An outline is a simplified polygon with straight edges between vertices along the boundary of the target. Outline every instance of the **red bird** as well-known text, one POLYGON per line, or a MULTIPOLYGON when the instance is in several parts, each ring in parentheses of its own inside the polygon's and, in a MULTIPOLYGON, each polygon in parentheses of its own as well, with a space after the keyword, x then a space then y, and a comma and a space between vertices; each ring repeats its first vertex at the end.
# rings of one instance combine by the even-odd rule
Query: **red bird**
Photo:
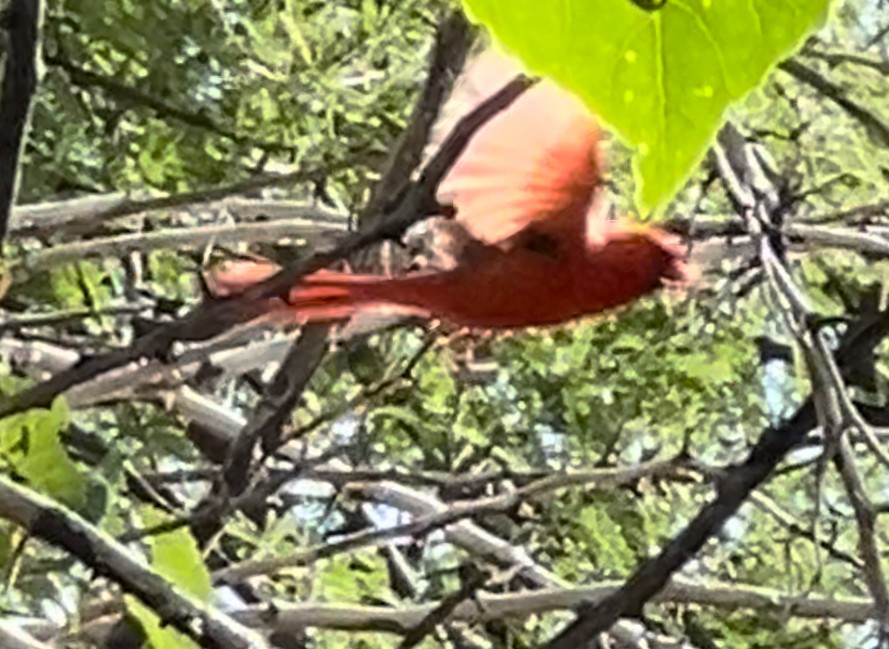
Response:
MULTIPOLYGON (((439 202, 454 206, 456 226, 464 243, 454 268, 388 277, 322 271, 303 278, 290 292, 285 303, 274 301, 298 322, 341 320, 362 310, 439 318, 458 325, 480 328, 513 328, 557 324, 626 304, 659 288, 665 282, 684 282, 686 275, 679 248, 663 233, 646 225, 608 221, 599 196, 601 164, 598 151, 599 133, 593 116, 575 97, 552 82, 542 81, 525 92, 509 107, 482 126, 439 188, 439 202)), ((520 71, 516 63, 490 50, 480 56, 455 89, 438 130, 439 140, 457 119, 493 93, 520 71)), ((230 261, 207 274, 208 289, 216 296, 234 295, 279 270, 272 262, 230 261)))

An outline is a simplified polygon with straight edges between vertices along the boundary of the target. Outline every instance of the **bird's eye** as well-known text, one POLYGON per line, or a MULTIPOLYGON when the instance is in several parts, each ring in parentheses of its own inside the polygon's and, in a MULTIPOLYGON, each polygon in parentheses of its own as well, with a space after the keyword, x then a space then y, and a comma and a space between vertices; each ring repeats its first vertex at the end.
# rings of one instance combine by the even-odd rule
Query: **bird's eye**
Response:
POLYGON ((524 241, 524 246, 527 250, 553 258, 558 258, 559 244, 556 238, 549 235, 534 233, 524 241))

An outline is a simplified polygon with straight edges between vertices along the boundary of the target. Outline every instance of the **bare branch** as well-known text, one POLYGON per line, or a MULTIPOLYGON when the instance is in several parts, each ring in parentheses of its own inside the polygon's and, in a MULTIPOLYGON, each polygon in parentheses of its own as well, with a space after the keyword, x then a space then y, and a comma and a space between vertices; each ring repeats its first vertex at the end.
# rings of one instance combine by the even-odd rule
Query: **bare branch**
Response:
POLYGON ((865 564, 861 572, 873 598, 877 620, 880 625, 880 641, 882 645, 889 641, 889 595, 882 566, 882 561, 875 536, 876 514, 856 466, 850 443, 846 437, 839 439, 838 453, 833 457, 835 465, 842 478, 846 492, 855 514, 859 537, 859 550, 865 564))
POLYGON ((410 175, 419 165, 424 148, 429 139, 429 135, 455 77, 463 67, 469 50, 476 34, 462 11, 458 10, 447 17, 439 27, 426 81, 412 115, 408 128, 402 133, 385 166, 381 180, 375 187, 362 216, 359 220, 360 227, 369 229, 376 227, 378 219, 386 213, 386 204, 392 202, 405 187, 410 175))
MULTIPOLYGON (((873 620, 873 603, 865 598, 841 597, 813 594, 803 597, 751 585, 713 581, 703 584, 675 578, 652 600, 663 604, 703 606, 725 611, 754 611, 762 613, 816 620, 832 619, 848 623, 859 624, 873 620)), ((346 631, 371 631, 405 635, 440 604, 435 602, 419 605, 393 607, 308 601, 276 607, 273 611, 263 604, 232 613, 235 620, 250 627, 268 629, 291 636, 308 628, 331 629, 346 631)), ((443 623, 481 624, 511 619, 522 620, 532 616, 574 609, 583 603, 600 601, 619 588, 619 582, 604 581, 582 588, 552 587, 531 591, 504 593, 479 592, 471 601, 464 601, 453 609, 443 623)), ((49 638, 56 632, 51 623, 25 623, 24 628, 38 637, 49 638)))
MULTIPOLYGON (((670 474, 681 469, 681 461, 671 460, 650 463, 619 470, 605 470, 577 475, 556 475, 531 483, 512 492, 501 495, 447 504, 395 483, 345 484, 344 492, 384 502, 409 511, 416 511, 419 501, 422 513, 414 521, 388 528, 365 530, 346 535, 336 541, 306 549, 288 556, 249 560, 214 573, 214 579, 219 582, 230 583, 261 574, 268 574, 289 567, 303 565, 342 552, 379 543, 386 540, 403 536, 422 536, 434 530, 460 523, 447 530, 448 535, 455 535, 452 542, 462 546, 458 531, 471 524, 459 522, 466 518, 507 510, 526 500, 550 491, 582 483, 591 484, 601 483, 610 486, 635 482, 641 479, 670 474)), ((503 563, 512 566, 535 566, 527 554, 515 555, 515 549, 492 536, 483 552, 478 546, 473 549, 482 556, 493 556, 503 563), (505 548, 509 556, 501 555, 505 548)), ((533 579, 540 585, 552 584, 556 577, 548 575, 538 575, 533 579)), ((491 536, 479 529, 468 534, 475 540, 491 536)))
POLYGON ((204 646, 220 649, 261 649, 267 646, 263 639, 213 608, 195 600, 130 556, 125 547, 108 537, 75 514, 55 504, 49 500, 13 482, 4 476, 0 476, 0 517, 13 521, 35 536, 70 553, 98 574, 110 577, 125 590, 135 596, 157 613, 162 622, 169 624, 204 646))
POLYGON ((884 200, 857 206, 837 212, 818 215, 807 218, 801 218, 797 222, 801 224, 814 225, 835 221, 842 221, 849 225, 858 225, 870 222, 876 217, 885 216, 889 216, 889 200, 884 200))
MULTIPOLYGON (((119 193, 103 195, 90 195, 67 200, 17 206, 13 210, 10 220, 10 231, 20 236, 52 233, 62 229, 83 235, 107 229, 108 224, 121 217, 163 210, 184 210, 199 205, 206 205, 207 210, 225 211, 244 220, 255 220, 256 215, 268 215, 270 220, 296 218, 339 227, 346 222, 348 216, 305 202, 236 198, 232 197, 261 188, 279 185, 295 185, 310 181, 322 174, 317 169, 286 174, 265 174, 225 185, 165 196, 145 198, 132 198, 119 193)), ((328 173, 337 168, 329 166, 328 173)))
POLYGON ((778 67, 803 83, 813 88, 842 108, 849 115, 860 123, 874 142, 884 147, 889 147, 889 125, 882 121, 879 117, 857 103, 849 99, 845 89, 822 76, 815 70, 794 59, 788 59, 781 62, 778 67))
POLYGON ((49 646, 36 640, 23 630, 11 623, 0 619, 0 645, 6 649, 49 649, 49 646))
MULTIPOLYGON (((593 606, 584 606, 577 619, 546 645, 547 649, 575 649, 612 625, 619 617, 639 614, 643 606, 663 588, 674 573, 699 551, 746 500, 751 492, 768 478, 785 455, 805 439, 806 434, 816 425, 816 412, 813 398, 809 397, 788 420, 765 430, 744 462, 725 471, 718 483, 716 498, 706 505, 690 523, 662 549, 658 555, 644 562, 618 590, 593 606)), ((749 219, 757 203, 757 194, 745 184, 753 180, 744 171, 751 157, 743 147, 744 140, 730 124, 720 133, 719 142, 737 141, 742 147, 727 146, 721 167, 732 173, 723 173, 723 179, 735 197, 743 218, 749 219), (737 176, 732 169, 742 169, 737 176)), ((845 372, 854 356, 873 353, 873 336, 880 338, 889 335, 887 314, 882 313, 866 323, 862 321, 849 328, 840 345, 839 366, 845 372)))
POLYGON ((850 64, 870 68, 885 76, 889 76, 889 62, 876 57, 857 54, 849 52, 837 52, 833 51, 829 52, 821 51, 808 47, 803 50, 802 54, 807 57, 819 59, 825 62, 832 67, 843 64, 850 64))
POLYGON ((270 387, 247 426, 242 430, 230 448, 225 463, 223 475, 227 494, 237 496, 247 487, 251 463, 257 443, 261 440, 264 453, 271 454, 281 446, 284 426, 314 372, 327 350, 327 338, 328 326, 306 326, 279 368, 270 387))
MULTIPOLYGON (((658 603, 687 605, 692 604, 730 611, 747 610, 812 619, 831 618, 854 623, 867 622, 873 618, 873 603, 864 598, 839 598, 824 596, 797 597, 774 590, 739 584, 714 582, 705 585, 679 579, 675 579, 653 598, 658 603)), ((355 631, 378 631, 405 635, 436 607, 437 603, 408 607, 389 607, 307 602, 281 607, 271 614, 266 607, 257 607, 234 614, 237 619, 248 625, 270 624, 280 632, 291 633, 311 627, 355 631)), ((521 619, 554 611, 574 609, 585 603, 598 602, 611 595, 619 588, 619 582, 606 582, 582 588, 548 588, 532 591, 503 594, 479 592, 473 601, 465 601, 454 608, 446 621, 476 624, 507 619, 521 619)))
MULTIPOLYGON (((833 460, 842 477, 849 498, 855 512, 863 561, 862 574, 873 598, 880 626, 880 644, 889 641, 889 595, 874 535, 875 515, 854 464, 850 443, 844 436, 846 426, 851 424, 859 428, 885 466, 889 467, 889 456, 880 446, 870 428, 855 408, 835 360, 820 331, 808 326, 814 315, 806 299, 775 252, 769 238, 761 237, 760 257, 779 295, 788 305, 782 314, 801 347, 812 382, 812 394, 825 434, 825 450, 823 458, 833 460)), ((751 231, 763 224, 774 222, 770 215, 780 209, 775 193, 755 156, 742 149, 729 154, 727 158, 747 163, 740 166, 724 165, 723 174, 745 177, 752 191, 735 195, 737 201, 747 206, 751 231), (752 201, 754 195, 762 198, 752 201)), ((726 138, 729 148, 740 138, 726 138)))
POLYGON ((863 562, 851 555, 837 548, 831 543, 825 539, 820 539, 812 530, 807 529, 787 512, 782 509, 770 498, 760 493, 751 493, 750 502, 759 509, 767 514, 780 524, 788 529, 791 533, 810 540, 818 545, 834 558, 843 561, 860 570, 864 567, 863 562))
POLYGON ((425 637, 433 633, 436 627, 446 622, 460 605, 470 599, 474 599, 488 580, 488 575, 469 564, 470 574, 464 581, 459 590, 445 597, 433 608, 412 628, 406 632, 402 641, 397 649, 412 649, 421 643, 425 637))
POLYGON ((209 225, 135 233, 77 241, 51 247, 23 257, 21 264, 28 270, 43 270, 60 264, 69 263, 92 257, 119 257, 134 251, 149 251, 163 249, 200 248, 211 243, 226 245, 279 240, 285 238, 295 238, 309 245, 317 245, 333 239, 334 235, 345 230, 345 223, 320 225, 312 220, 295 218, 291 219, 251 223, 231 223, 219 225, 209 225))

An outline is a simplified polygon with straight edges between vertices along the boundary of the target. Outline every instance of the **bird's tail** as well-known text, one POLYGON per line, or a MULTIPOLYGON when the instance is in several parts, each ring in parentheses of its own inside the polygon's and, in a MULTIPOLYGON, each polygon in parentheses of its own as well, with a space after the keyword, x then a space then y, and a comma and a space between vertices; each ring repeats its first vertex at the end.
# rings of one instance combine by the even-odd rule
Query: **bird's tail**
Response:
MULTIPOLYGON (((358 311, 371 310, 376 314, 393 315, 424 315, 423 311, 417 307, 398 303, 397 281, 373 275, 360 275, 325 270, 321 270, 302 278, 297 285, 291 288, 286 297, 270 299, 267 314, 270 319, 282 323, 330 322, 349 319, 358 311)), ((269 260, 228 260, 204 272, 205 285, 212 298, 224 298, 241 294, 252 286, 274 275, 281 268, 269 260)))

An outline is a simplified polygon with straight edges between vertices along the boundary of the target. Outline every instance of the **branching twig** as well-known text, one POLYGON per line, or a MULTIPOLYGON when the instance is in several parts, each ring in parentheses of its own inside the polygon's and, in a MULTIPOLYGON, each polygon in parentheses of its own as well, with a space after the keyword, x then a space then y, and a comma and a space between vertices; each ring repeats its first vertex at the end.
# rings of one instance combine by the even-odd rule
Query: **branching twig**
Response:
POLYGON ((859 570, 864 567, 863 563, 857 558, 839 549, 827 540, 818 538, 816 534, 795 520, 790 514, 783 510, 770 498, 759 493, 752 493, 749 501, 755 506, 770 516, 791 533, 807 539, 818 545, 831 556, 850 565, 859 570))
MULTIPOLYGON (((823 461, 832 460, 840 473, 856 515, 863 565, 862 574, 874 600, 877 617, 879 621, 881 646, 889 642, 889 590, 886 585, 874 534, 875 515, 855 466, 850 443, 844 434, 847 425, 857 426, 884 465, 889 467, 889 457, 876 440, 874 433, 855 408, 832 353, 825 342, 820 330, 813 330, 806 324, 814 321, 814 316, 805 297, 796 285, 774 251, 769 239, 762 236, 760 257, 778 294, 788 305, 782 314, 799 342, 811 377, 813 398, 825 435, 823 461)), ((771 223, 770 212, 780 209, 773 190, 754 156, 748 156, 743 149, 727 156, 737 163, 742 160, 747 164, 743 166, 724 165, 724 174, 736 176, 746 177, 753 191, 737 190, 736 200, 748 206, 751 231, 761 223, 771 223), (755 201, 754 193, 762 198, 755 201)), ((739 138, 725 138, 730 142, 739 138)))
POLYGON ((433 633, 436 627, 450 618, 458 606, 477 595, 477 591, 483 587, 488 577, 483 571, 476 569, 470 564, 471 573, 458 590, 445 597, 432 609, 411 629, 407 632, 399 645, 397 649, 412 649, 421 643, 425 637, 433 633))
POLYGON ((261 440, 264 453, 271 454, 280 446, 283 427, 327 349, 327 326, 306 326, 299 339, 295 341, 276 374, 266 396, 262 400, 253 417, 231 446, 224 465, 223 476, 228 496, 238 496, 247 487, 250 467, 257 443, 261 440))
MULTIPOLYGON (((470 517, 508 510, 524 501, 554 490, 584 483, 610 486, 635 482, 643 478, 667 475, 681 469, 681 460, 655 462, 620 470, 604 470, 600 473, 577 475, 555 475, 532 483, 506 494, 447 504, 440 503, 431 510, 426 508, 414 521, 388 528, 364 530, 346 535, 336 541, 306 549, 288 556, 249 560, 214 573, 214 579, 221 582, 234 582, 253 576, 277 571, 287 567, 302 565, 346 551, 377 544, 385 540, 402 536, 420 536, 470 517)), ((376 500, 385 497, 386 492, 404 491, 403 487, 397 484, 377 483, 368 484, 353 483, 344 485, 344 491, 376 500)), ((517 561, 515 556, 508 563, 521 565, 524 561, 517 561)), ((551 581, 548 577, 539 584, 546 585, 551 581)), ((398 505, 389 499, 388 504, 398 505)))
MULTIPOLYGON (((752 611, 767 615, 779 615, 814 620, 834 619, 846 623, 861 624, 873 620, 873 603, 867 598, 840 597, 814 594, 803 597, 786 594, 778 590, 744 584, 713 581, 703 585, 675 577, 652 601, 669 605, 694 605, 722 611, 752 611)), ((290 636, 309 628, 406 634, 438 606, 437 602, 399 607, 308 601, 277 606, 272 611, 267 605, 258 605, 233 613, 234 618, 245 625, 261 627, 290 636)), ((443 623, 481 624, 509 619, 522 620, 537 615, 573 609, 585 602, 599 601, 616 590, 620 583, 607 581, 584 587, 552 587, 529 591, 506 593, 479 592, 474 598, 458 604, 443 623)), ((53 624, 44 621, 22 625, 35 636, 48 639, 58 632, 53 624)))
POLYGON ((845 112, 861 124, 875 143, 885 147, 889 147, 889 124, 884 123, 879 117, 847 97, 845 89, 822 76, 815 70, 794 59, 788 59, 781 62, 778 67, 800 81, 820 92, 824 97, 832 101, 842 108, 845 112))
POLYGON ((834 67, 841 64, 851 64, 870 68, 885 76, 889 76, 889 63, 877 57, 869 56, 847 52, 826 52, 810 48, 805 48, 802 53, 804 56, 818 59, 826 62, 829 66, 834 67))
POLYGON ((32 535, 67 551, 100 575, 108 576, 128 592, 134 595, 157 613, 162 622, 169 624, 204 646, 222 649, 261 649, 267 646, 261 637, 214 609, 196 601, 140 562, 133 559, 122 545, 111 539, 75 514, 56 505, 47 499, 18 485, 6 477, 0 475, 0 516, 21 526, 32 535))
POLYGON ((843 481, 846 492, 854 512, 858 529, 859 547, 864 564, 861 571, 868 588, 874 600, 875 613, 879 626, 879 638, 880 646, 885 647, 889 641, 889 593, 882 568, 882 559, 878 550, 875 532, 876 515, 875 510, 868 496, 862 479, 855 465, 854 457, 848 440, 844 437, 839 440, 839 446, 834 457, 834 463, 843 481))
POLYGON ((436 342, 436 333, 429 335, 414 355, 397 371, 384 376, 373 384, 364 388, 355 396, 316 416, 305 424, 297 428, 286 439, 299 439, 327 423, 331 422, 365 404, 399 385, 404 381, 409 379, 417 365, 436 342))
MULTIPOLYGON (((862 623, 871 620, 873 615, 873 603, 864 598, 838 598, 814 595, 798 597, 770 589, 734 583, 710 582, 706 585, 676 578, 654 597, 654 601, 666 604, 696 605, 729 611, 747 610, 812 619, 832 618, 853 623, 862 623)), ((285 634, 309 627, 355 631, 378 631, 405 635, 436 607, 436 603, 406 607, 392 607, 306 602, 282 607, 271 613, 264 607, 256 607, 235 614, 235 618, 245 623, 268 624, 285 634)), ((451 613, 446 622, 482 623, 507 619, 521 619, 558 610, 570 610, 586 602, 598 602, 613 594, 619 586, 617 582, 605 582, 581 588, 550 588, 515 593, 497 594, 479 592, 474 599, 462 602, 451 613)))
POLYGON ((368 229, 376 227, 378 219, 386 213, 386 206, 404 190, 409 176, 418 166, 432 128, 455 78, 463 68, 475 34, 462 11, 457 10, 445 19, 436 34, 436 41, 430 64, 430 70, 407 129, 402 133, 386 164, 380 181, 375 187, 362 216, 359 220, 359 226, 368 229))

